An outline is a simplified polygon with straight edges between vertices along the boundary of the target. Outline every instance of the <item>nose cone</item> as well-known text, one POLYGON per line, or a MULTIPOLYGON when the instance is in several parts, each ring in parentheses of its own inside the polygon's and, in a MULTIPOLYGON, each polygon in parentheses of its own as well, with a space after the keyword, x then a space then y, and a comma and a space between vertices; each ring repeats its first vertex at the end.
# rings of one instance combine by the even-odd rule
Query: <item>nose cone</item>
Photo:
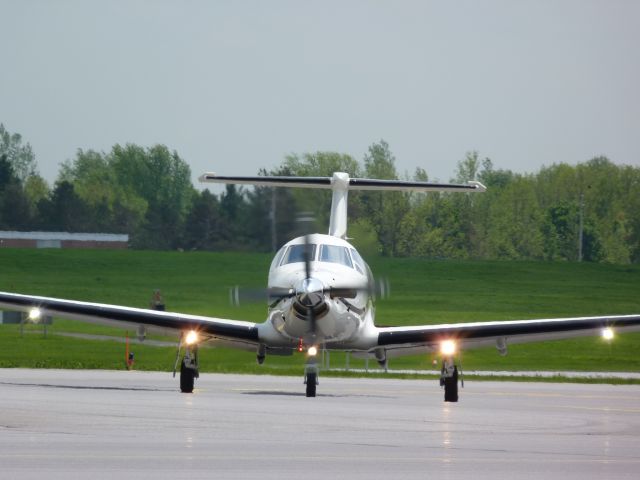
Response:
POLYGON ((312 314, 317 319, 326 313, 327 307, 323 293, 324 285, 322 281, 316 278, 311 277, 303 280, 296 286, 295 291, 296 295, 293 307, 298 318, 308 320, 312 314))
POLYGON ((312 278, 306 278, 296 285, 295 291, 297 296, 305 295, 317 293, 321 295, 323 291, 324 287, 323 283, 319 279, 311 277, 312 278))

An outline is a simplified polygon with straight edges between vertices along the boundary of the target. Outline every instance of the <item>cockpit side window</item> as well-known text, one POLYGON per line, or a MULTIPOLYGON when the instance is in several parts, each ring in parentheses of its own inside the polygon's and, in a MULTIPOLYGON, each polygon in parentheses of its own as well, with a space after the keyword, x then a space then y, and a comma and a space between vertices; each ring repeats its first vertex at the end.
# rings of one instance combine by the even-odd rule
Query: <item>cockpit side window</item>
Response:
POLYGON ((313 244, 299 244, 297 245, 290 245, 283 259, 281 264, 283 265, 292 263, 305 262, 305 251, 308 246, 308 255, 309 261, 314 261, 315 257, 316 249, 317 245, 313 244))
POLYGON ((346 247, 331 245, 321 245, 320 256, 319 260, 323 262, 337 263, 348 267, 353 269, 353 266, 346 247))
POLYGON ((360 273, 364 275, 366 270, 365 262, 364 261, 358 252, 354 249, 350 249, 351 255, 353 259, 355 266, 355 267, 360 273))
POLYGON ((282 247, 277 253, 272 261, 270 269, 272 269, 278 266, 279 266, 283 256, 286 249, 286 247, 282 247))

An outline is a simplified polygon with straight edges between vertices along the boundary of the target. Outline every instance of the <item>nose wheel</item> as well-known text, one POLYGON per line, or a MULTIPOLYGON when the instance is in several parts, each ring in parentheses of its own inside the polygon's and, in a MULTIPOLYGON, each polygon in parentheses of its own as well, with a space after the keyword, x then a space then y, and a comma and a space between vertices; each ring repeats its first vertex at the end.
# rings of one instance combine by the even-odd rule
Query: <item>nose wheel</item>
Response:
POLYGON ((306 386, 306 397, 316 397, 316 388, 319 383, 318 378, 319 371, 315 357, 311 357, 307 362, 305 366, 305 375, 304 382, 306 386))

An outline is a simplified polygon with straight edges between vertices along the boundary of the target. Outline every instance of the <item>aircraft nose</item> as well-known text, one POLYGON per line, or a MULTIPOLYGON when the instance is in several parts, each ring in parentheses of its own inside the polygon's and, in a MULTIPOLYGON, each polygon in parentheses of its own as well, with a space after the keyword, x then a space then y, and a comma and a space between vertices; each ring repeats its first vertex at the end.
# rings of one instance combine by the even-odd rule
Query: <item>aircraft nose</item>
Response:
POLYGON ((296 296, 293 305, 297 317, 306 319, 313 314, 317 318, 325 314, 328 308, 325 301, 324 294, 324 285, 322 281, 316 278, 311 277, 303 280, 296 286, 295 291, 296 296))
POLYGON ((311 277, 302 280, 295 288, 296 296, 299 296, 319 293, 321 295, 324 289, 324 285, 319 279, 311 277))

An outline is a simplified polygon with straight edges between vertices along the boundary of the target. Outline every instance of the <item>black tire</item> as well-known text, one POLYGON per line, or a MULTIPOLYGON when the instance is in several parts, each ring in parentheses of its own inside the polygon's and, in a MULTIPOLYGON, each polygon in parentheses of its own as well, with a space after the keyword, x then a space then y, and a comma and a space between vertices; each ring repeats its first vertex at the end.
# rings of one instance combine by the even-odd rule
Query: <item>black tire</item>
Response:
POLYGON ((194 388, 194 380, 196 372, 192 369, 187 367, 182 362, 180 373, 180 389, 182 393, 192 393, 194 388))
POLYGON ((316 392, 317 374, 315 373, 309 373, 308 375, 307 373, 306 386, 306 397, 314 397, 316 396, 316 392))
POLYGON ((444 378, 444 392, 445 390, 444 399, 445 402, 458 402, 458 372, 456 367, 454 371, 454 375, 452 377, 448 377, 444 378))

